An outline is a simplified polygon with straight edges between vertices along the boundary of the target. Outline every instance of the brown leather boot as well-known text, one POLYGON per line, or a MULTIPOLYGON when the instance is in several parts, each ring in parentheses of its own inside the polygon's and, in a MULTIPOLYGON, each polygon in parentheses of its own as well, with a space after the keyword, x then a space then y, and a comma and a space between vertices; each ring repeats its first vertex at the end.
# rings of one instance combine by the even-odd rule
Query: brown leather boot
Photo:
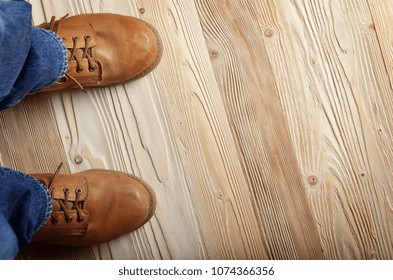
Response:
POLYGON ((144 76, 153 70, 159 63, 162 53, 162 44, 157 31, 147 22, 132 17, 114 14, 83 14, 75 16, 64 17, 57 21, 52 17, 51 22, 42 24, 37 27, 50 30, 56 33, 63 39, 68 51, 68 70, 65 76, 56 84, 40 91, 52 91, 76 88, 113 85, 137 79, 144 76))
POLYGON ((109 241, 135 230, 147 222, 152 216, 155 210, 156 201, 154 193, 150 186, 140 179, 132 175, 120 172, 104 170, 90 170, 68 175, 59 174, 60 166, 54 174, 34 174, 30 175, 44 183, 51 193, 53 206, 52 215, 48 221, 33 237, 33 242, 49 243, 54 244, 75 246, 90 245, 109 241))

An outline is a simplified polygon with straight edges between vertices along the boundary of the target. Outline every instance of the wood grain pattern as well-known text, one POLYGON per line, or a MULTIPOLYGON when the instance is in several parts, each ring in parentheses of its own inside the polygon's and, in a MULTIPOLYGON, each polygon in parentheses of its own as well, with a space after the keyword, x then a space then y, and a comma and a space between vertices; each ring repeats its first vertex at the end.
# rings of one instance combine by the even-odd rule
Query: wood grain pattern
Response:
MULTIPOLYGON (((17 169, 25 173, 46 172, 54 172, 58 165, 65 160, 65 156, 51 105, 50 96, 44 94, 39 96, 30 96, 19 106, 0 112, 0 132, 1 154, 1 164, 11 168, 17 169)), ((64 165, 64 171, 69 172, 68 166, 64 165)))
POLYGON ((257 21, 253 12, 256 6, 254 1, 197 1, 203 27, 215 70, 216 76, 232 127, 232 132, 238 143, 239 155, 244 164, 243 169, 247 175, 257 214, 259 219, 260 231, 264 233, 264 242, 268 250, 269 258, 290 259, 323 258, 315 223, 307 204, 305 193, 300 176, 280 102, 277 93, 274 78, 257 21))
POLYGON ((373 0, 368 0, 368 2, 377 34, 379 42, 380 47, 385 61, 386 69, 390 78, 391 87, 393 88, 393 33, 392 29, 393 25, 393 3, 389 0, 379 0, 381 1, 373 0))
POLYGON ((64 173, 76 172, 92 168, 109 168, 132 173, 147 181, 155 190, 158 202, 156 214, 144 227, 109 243, 79 248, 33 245, 18 256, 22 259, 393 259, 393 223, 393 149, 393 114, 391 12, 390 1, 359 0, 315 1, 293 0, 264 1, 248 0, 159 0, 30 0, 33 6, 33 20, 36 24, 69 14, 110 12, 134 16, 150 22, 158 29, 163 39, 164 55, 160 64, 152 73, 137 81, 113 87, 88 89, 86 93, 76 90, 30 96, 14 108, 0 113, 0 164, 26 172, 52 172, 62 160, 65 164, 64 173))
POLYGON ((388 76, 383 71, 383 60, 380 54, 378 41, 371 26, 372 22, 366 1, 336 1, 332 2, 320 1, 307 2, 303 1, 278 1, 275 6, 271 1, 265 5, 260 3, 260 18, 265 36, 272 30, 273 36, 267 36, 266 44, 274 71, 280 95, 289 123, 293 142, 311 207, 318 225, 325 256, 330 259, 391 258, 392 227, 391 220, 391 173, 386 156, 390 157, 385 150, 385 144, 381 140, 380 124, 390 126, 391 117, 390 108, 381 102, 381 97, 392 92, 388 86, 388 76))

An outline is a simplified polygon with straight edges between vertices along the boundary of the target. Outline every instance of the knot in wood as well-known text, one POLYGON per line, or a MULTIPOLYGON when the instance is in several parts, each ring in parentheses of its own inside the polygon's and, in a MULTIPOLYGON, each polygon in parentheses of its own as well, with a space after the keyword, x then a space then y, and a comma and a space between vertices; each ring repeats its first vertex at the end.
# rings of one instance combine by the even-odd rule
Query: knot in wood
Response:
POLYGON ((269 38, 273 36, 274 35, 274 31, 270 29, 266 29, 264 33, 265 36, 269 38))
POLYGON ((314 176, 309 176, 307 180, 309 185, 312 185, 313 186, 318 184, 318 178, 314 176))

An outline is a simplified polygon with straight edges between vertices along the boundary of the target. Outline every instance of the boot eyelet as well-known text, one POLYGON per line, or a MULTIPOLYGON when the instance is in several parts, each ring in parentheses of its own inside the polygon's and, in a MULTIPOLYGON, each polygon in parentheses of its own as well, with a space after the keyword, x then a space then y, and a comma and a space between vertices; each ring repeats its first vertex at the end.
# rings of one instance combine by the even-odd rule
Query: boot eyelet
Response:
POLYGON ((74 191, 77 193, 81 194, 83 191, 79 188, 78 188, 74 191))
POLYGON ((97 65, 95 63, 93 66, 89 67, 89 71, 92 72, 93 72, 97 69, 97 65))
POLYGON ((57 83, 59 84, 63 84, 67 82, 67 78, 66 77, 62 77, 57 83))
POLYGON ((89 35, 85 35, 84 38, 86 40, 91 40, 91 36, 89 35))
POLYGON ((80 67, 76 69, 76 72, 81 73, 82 72, 84 68, 82 67, 80 67))
POLYGON ((64 194, 65 193, 69 193, 70 191, 70 189, 66 187, 63 189, 64 194))
POLYGON ((68 220, 66 217, 66 223, 71 223, 73 219, 71 216, 68 220))
POLYGON ((52 217, 51 222, 53 225, 54 225, 58 223, 58 220, 53 218, 52 217))

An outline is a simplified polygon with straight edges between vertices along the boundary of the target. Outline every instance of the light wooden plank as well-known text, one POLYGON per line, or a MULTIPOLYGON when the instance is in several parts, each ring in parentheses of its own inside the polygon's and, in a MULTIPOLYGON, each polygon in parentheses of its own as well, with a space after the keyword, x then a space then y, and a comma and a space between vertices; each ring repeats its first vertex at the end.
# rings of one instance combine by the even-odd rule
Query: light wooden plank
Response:
POLYGON ((392 258, 392 175, 391 171, 392 153, 390 148, 392 144, 392 112, 391 108, 392 94, 377 39, 374 32, 371 15, 366 1, 290 1, 259 2, 258 18, 276 80, 278 90, 288 121, 292 139, 310 203, 318 223, 324 254, 329 259, 377 259, 392 258))
POLYGON ((256 1, 220 1, 206 0, 204 1, 195 1, 199 11, 204 32, 215 69, 215 73, 232 127, 232 132, 237 141, 239 155, 242 161, 244 171, 250 183, 250 190, 257 215, 260 227, 268 252, 269 258, 280 259, 292 259, 323 258, 321 246, 315 224, 309 208, 285 119, 277 92, 274 78, 257 20, 256 9, 256 1))
POLYGON ((393 29, 393 4, 391 0, 368 0, 372 16, 379 42, 384 58, 387 71, 390 78, 391 87, 393 88, 393 29))
MULTIPOLYGON (((24 99, 21 103, 14 107, 0 112, 0 142, 2 143, 0 152, 3 165, 27 173, 54 172, 60 163, 66 159, 56 122, 55 122, 51 104, 51 97, 47 93, 42 95, 30 96, 24 99)), ((66 164, 63 169, 64 172, 69 172, 69 168, 66 164)))

